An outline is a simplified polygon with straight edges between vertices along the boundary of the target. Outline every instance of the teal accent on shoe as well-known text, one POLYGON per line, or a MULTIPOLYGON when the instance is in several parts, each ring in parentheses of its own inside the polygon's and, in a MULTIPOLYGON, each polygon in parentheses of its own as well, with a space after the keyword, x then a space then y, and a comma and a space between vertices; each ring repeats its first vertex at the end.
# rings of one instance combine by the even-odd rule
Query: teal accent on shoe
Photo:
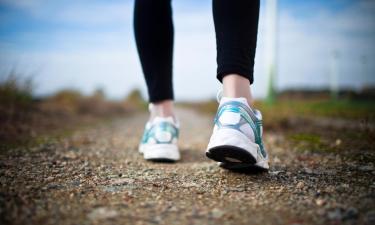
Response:
POLYGON ((149 139, 149 138, 153 138, 156 142, 156 144, 171 144, 174 138, 178 139, 179 135, 179 131, 177 127, 173 124, 169 122, 163 121, 164 122, 160 122, 153 125, 148 129, 146 129, 146 127, 141 140, 141 144, 147 144, 149 139), (171 139, 168 141, 161 141, 157 139, 155 135, 156 135, 157 132, 169 132, 171 135, 171 139))
POLYGON ((219 108, 214 120, 214 122, 219 128, 229 128, 234 129, 242 133, 244 132, 239 128, 244 124, 249 124, 254 134, 255 142, 260 148, 260 152, 265 159, 267 156, 262 139, 261 133, 262 121, 257 118, 254 113, 253 110, 246 105, 240 102, 236 101, 230 101, 222 104, 219 108), (239 113, 241 117, 240 122, 234 125, 221 124, 219 119, 224 112, 228 112, 239 113))

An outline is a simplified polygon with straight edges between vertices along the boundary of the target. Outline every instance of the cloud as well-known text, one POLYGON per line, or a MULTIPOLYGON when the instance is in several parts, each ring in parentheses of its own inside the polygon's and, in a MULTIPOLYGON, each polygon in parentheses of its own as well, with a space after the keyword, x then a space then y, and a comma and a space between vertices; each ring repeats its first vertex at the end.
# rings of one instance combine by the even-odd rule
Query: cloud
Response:
POLYGON ((95 26, 110 25, 132 21, 132 9, 133 1, 100 1, 90 0, 92 1, 84 0, 76 1, 72 0, 58 1, 36 0, 0 0, 0 3, 9 7, 20 10, 27 15, 40 20, 46 20, 50 22, 55 22, 69 24, 76 26, 95 26))
MULTIPOLYGON (((25 11, 42 22, 50 20, 58 25, 41 30, 19 30, 16 38, 9 39, 5 36, 0 37, 0 64, 3 70, 17 64, 22 70, 32 72, 36 69, 41 68, 37 81, 39 85, 38 93, 43 94, 52 92, 60 88, 72 86, 79 88, 88 93, 99 86, 105 88, 111 97, 122 97, 134 87, 141 87, 144 93, 146 89, 135 46, 131 21, 133 1, 95 1, 63 2, 35 0, 30 2, 25 0, 18 1, 0 0, 0 3, 11 5, 25 11)), ((373 1, 353 1, 352 3, 335 10, 330 10, 323 4, 314 3, 313 13, 306 16, 300 15, 310 9, 296 13, 301 8, 290 6, 281 9, 280 18, 279 72, 277 82, 279 89, 298 86, 324 87, 328 85, 329 70, 332 51, 337 50, 341 51, 340 68, 341 85, 359 87, 367 82, 375 83, 374 78, 359 74, 363 71, 361 60, 362 55, 367 55, 368 61, 373 62, 375 58, 374 34, 375 8, 373 1)), ((210 1, 199 2, 199 6, 189 1, 173 1, 175 31, 174 80, 177 99, 192 100, 213 97, 220 86, 215 78, 216 68, 216 52, 214 28, 210 1)), ((256 97, 263 97, 266 92, 267 77, 264 67, 264 21, 261 17, 256 60, 254 92, 256 97)), ((368 74, 375 72, 375 64, 368 63, 368 74)))
POLYGON ((11 0, 0 0, 0 4, 1 4, 17 8, 28 11, 32 11, 36 9, 41 8, 44 4, 48 2, 47 0, 15 0, 17 1, 11 0))
POLYGON ((100 3, 92 4, 72 4, 68 7, 66 7, 61 10, 57 12, 56 18, 61 22, 84 25, 85 26, 97 26, 129 23, 132 19, 132 8, 130 2, 113 2, 101 1, 100 3))
MULTIPOLYGON (((357 1, 341 10, 328 10, 322 6, 319 10, 315 11, 315 15, 304 18, 294 16, 293 9, 284 9, 281 14, 280 19, 280 53, 279 57, 280 65, 279 75, 278 79, 280 88, 284 88, 292 86, 300 86, 323 87, 329 85, 329 78, 332 55, 332 51, 339 51, 341 56, 339 60, 339 73, 341 86, 349 86, 358 88, 368 83, 375 84, 375 79, 368 75, 363 74, 364 69, 360 59, 365 56, 371 61, 375 61, 375 46, 371 43, 375 43, 375 11, 372 3, 357 1)), ((374 65, 367 65, 369 73, 374 73, 375 69, 374 65)))

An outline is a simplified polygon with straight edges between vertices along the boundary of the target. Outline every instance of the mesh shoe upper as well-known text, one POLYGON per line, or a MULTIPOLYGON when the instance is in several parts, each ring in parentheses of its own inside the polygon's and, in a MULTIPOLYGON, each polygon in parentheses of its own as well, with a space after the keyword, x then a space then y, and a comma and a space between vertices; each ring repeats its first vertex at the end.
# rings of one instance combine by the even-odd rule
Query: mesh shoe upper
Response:
POLYGON ((237 99, 223 97, 220 102, 220 104, 214 121, 215 123, 214 132, 220 129, 234 129, 244 134, 251 141, 257 144, 260 148, 260 152, 265 159, 267 154, 264 148, 262 137, 262 118, 261 113, 257 110, 251 109, 247 103, 246 99, 242 98, 235 98, 237 99))
POLYGON ((152 121, 147 123, 141 140, 141 144, 176 144, 179 134, 178 124, 174 122, 172 117, 165 118, 157 117, 152 121))

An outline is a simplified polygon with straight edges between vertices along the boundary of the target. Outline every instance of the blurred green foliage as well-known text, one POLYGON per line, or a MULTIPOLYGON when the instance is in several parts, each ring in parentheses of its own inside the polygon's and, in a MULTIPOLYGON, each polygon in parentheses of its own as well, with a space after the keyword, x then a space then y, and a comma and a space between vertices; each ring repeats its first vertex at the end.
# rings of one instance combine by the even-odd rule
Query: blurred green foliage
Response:
MULTIPOLYGON (((348 119, 358 119, 375 118, 375 101, 371 100, 360 100, 340 99, 335 101, 324 99, 308 99, 304 100, 298 99, 280 99, 272 104, 262 101, 255 101, 255 108, 259 109, 267 120, 280 119, 287 117, 297 116, 302 117, 330 117, 348 119)), ((192 107, 211 114, 216 113, 218 104, 214 99, 210 101, 197 103, 181 103, 181 105, 192 107)))
POLYGON ((278 101, 271 105, 263 102, 256 102, 255 106, 261 110, 264 115, 268 118, 280 117, 284 117, 290 115, 295 115, 303 117, 331 117, 351 119, 360 119, 367 118, 375 116, 375 101, 367 100, 357 100, 343 99, 334 101, 330 100, 312 100, 310 99, 306 100, 294 99, 288 100, 284 99, 278 101))
POLYGON ((96 89, 91 95, 83 95, 80 91, 73 89, 67 89, 61 90, 50 96, 39 97, 35 97, 33 92, 34 86, 32 77, 27 77, 12 71, 0 81, 0 147, 3 145, 18 143, 22 140, 36 140, 43 134, 50 134, 56 132, 62 132, 65 130, 69 130, 113 118, 125 116, 132 112, 145 109, 147 105, 143 99, 139 90, 134 90, 122 101, 107 100, 104 90, 100 88, 96 89))
POLYGON ((134 108, 140 110, 146 110, 148 105, 148 104, 144 99, 142 96, 141 92, 139 89, 135 89, 131 91, 125 99, 125 104, 129 107, 134 108))
POLYGON ((288 136, 289 142, 290 140, 293 144, 294 148, 299 151, 322 152, 332 151, 335 149, 331 147, 323 140, 322 139, 320 135, 311 133, 298 133, 296 134, 291 134, 288 136))
POLYGON ((4 79, 0 80, 0 110, 11 111, 17 109, 26 109, 31 106, 33 98, 33 83, 31 77, 23 78, 13 71, 11 71, 4 79))

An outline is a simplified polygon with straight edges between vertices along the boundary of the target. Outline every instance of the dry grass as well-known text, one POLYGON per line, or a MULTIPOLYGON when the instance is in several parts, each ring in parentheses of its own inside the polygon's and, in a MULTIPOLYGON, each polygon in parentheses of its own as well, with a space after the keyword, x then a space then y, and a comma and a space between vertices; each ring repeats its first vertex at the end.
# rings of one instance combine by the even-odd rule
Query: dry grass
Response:
POLYGON ((53 95, 42 98, 36 98, 33 93, 33 83, 31 78, 25 78, 13 72, 0 81, 0 143, 4 145, 19 143, 29 142, 38 136, 75 128, 85 125, 95 123, 102 120, 106 120, 111 118, 125 116, 137 110, 143 109, 144 101, 138 91, 133 91, 130 96, 122 101, 112 101, 107 99, 103 91, 99 89, 89 96, 82 95, 79 91, 71 89, 61 90, 53 95))
MULTIPOLYGON (((299 97, 297 98, 280 98, 274 104, 269 104, 263 101, 255 101, 255 108, 259 109, 262 113, 265 121, 265 125, 270 128, 284 127, 289 120, 293 120, 293 118, 309 119, 326 118, 326 119, 333 118, 331 119, 353 120, 353 122, 364 121, 368 123, 373 123, 375 118, 375 101, 370 99, 353 99, 347 98, 336 100, 331 100, 327 97, 323 98, 320 97, 314 98, 309 97, 305 99, 299 97)), ((197 110, 211 114, 216 113, 218 104, 215 99, 210 101, 195 103, 181 103, 180 105, 193 108, 197 110)))

